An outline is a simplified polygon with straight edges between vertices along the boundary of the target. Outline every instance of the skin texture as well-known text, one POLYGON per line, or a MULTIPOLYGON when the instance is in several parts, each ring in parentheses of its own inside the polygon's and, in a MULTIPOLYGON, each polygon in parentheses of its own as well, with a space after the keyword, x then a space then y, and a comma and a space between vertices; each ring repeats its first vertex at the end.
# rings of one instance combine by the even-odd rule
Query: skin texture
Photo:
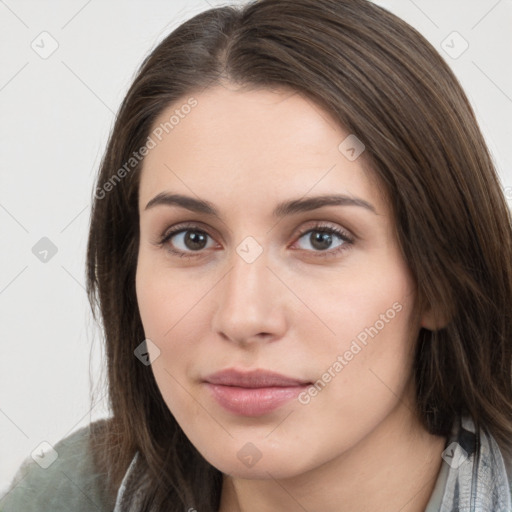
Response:
MULTIPOLYGON (((225 474, 220 511, 375 511, 424 511, 441 465, 445 439, 429 435, 420 425, 413 412, 414 389, 411 371, 414 341, 421 326, 433 326, 428 311, 417 314, 415 285, 397 243, 390 209, 375 178, 363 168, 362 158, 351 161, 337 148, 347 135, 324 110, 298 93, 282 90, 242 90, 228 84, 208 89, 194 96, 199 103, 147 154, 141 176, 139 198, 141 236, 136 279, 137 297, 145 334, 160 351, 151 366, 165 402, 190 440, 208 461, 225 474), (248 418, 226 411, 211 396, 202 381, 208 374, 232 367, 244 370, 260 368, 316 383, 331 368, 329 382, 305 404, 293 399, 269 414, 248 418), (362 199, 373 205, 374 211, 355 205, 328 206, 275 218, 271 212, 279 202, 336 193, 362 199), (147 202, 162 192, 185 195, 208 201, 218 210, 220 218, 175 206, 159 205, 146 209, 147 202), (198 251, 186 243, 182 232, 160 246, 159 241, 173 227, 186 222, 208 235, 205 247, 198 251), (333 235, 325 250, 311 242, 317 225, 338 228, 352 239, 352 244, 333 235), (376 325, 378 331, 349 361, 344 355, 363 330, 376 325), (263 251, 249 264, 236 250, 247 237, 252 237, 263 251), (248 443, 252 443, 262 457, 250 468, 236 454, 248 443), (396 314, 381 327, 376 322, 392 308, 396 314), (191 258, 169 253, 169 247, 186 252, 191 258), (339 355, 345 360, 341 370, 333 368, 339 355)), ((186 98, 168 108, 155 124, 165 121, 186 98)), ((241 245, 253 255, 259 246, 241 245)))

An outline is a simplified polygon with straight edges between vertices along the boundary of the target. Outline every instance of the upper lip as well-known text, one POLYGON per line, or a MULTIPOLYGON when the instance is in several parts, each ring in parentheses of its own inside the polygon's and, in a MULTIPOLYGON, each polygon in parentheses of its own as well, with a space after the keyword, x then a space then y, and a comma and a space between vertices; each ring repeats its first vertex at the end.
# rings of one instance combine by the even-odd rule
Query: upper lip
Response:
POLYGON ((303 380, 290 377, 266 370, 260 369, 253 370, 248 372, 230 368, 209 375, 204 380, 212 384, 250 388, 277 387, 299 386, 311 383, 303 380))

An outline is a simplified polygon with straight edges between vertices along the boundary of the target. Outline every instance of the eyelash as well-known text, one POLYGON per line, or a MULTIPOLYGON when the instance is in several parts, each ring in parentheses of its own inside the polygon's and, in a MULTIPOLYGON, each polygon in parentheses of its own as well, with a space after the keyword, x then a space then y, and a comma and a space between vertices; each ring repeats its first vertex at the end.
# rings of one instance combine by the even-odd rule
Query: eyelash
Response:
MULTIPOLYGON (((313 232, 323 233, 337 236, 344 242, 333 250, 319 251, 310 251, 306 250, 306 252, 312 252, 314 256, 324 258, 334 256, 348 249, 354 243, 354 239, 346 232, 338 228, 319 223, 317 225, 300 230, 296 240, 300 240, 304 235, 313 232)), ((179 225, 162 235, 157 245, 161 247, 165 246, 171 239, 176 234, 188 231, 195 231, 206 235, 211 238, 207 231, 194 224, 188 225, 179 225)), ((170 244, 166 249, 171 254, 184 258, 189 258, 200 257, 204 255, 202 250, 185 252, 174 249, 170 244)))

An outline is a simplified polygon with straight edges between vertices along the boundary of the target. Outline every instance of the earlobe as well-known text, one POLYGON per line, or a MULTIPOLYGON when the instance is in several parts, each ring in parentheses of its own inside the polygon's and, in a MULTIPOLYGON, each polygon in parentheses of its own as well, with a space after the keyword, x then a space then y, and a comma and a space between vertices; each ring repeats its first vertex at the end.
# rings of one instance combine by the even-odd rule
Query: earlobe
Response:
POLYGON ((430 307, 422 314, 420 323, 421 327, 432 331, 436 331, 442 329, 447 325, 449 321, 445 314, 440 314, 436 315, 434 311, 430 307))

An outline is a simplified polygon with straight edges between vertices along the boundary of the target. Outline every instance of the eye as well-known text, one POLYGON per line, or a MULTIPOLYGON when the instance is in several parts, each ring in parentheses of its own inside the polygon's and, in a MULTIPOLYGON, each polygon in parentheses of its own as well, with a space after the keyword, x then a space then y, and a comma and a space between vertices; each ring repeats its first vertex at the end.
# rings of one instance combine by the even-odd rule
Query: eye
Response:
MULTIPOLYGON (((318 225, 301 232, 301 234, 296 243, 300 249, 320 253, 324 253, 333 254, 345 249, 353 243, 353 239, 341 229, 330 226, 318 225)), ((327 254, 318 254, 323 255, 327 254)))
POLYGON ((166 245, 169 252, 184 257, 191 257, 195 256, 204 249, 208 249, 215 245, 215 243, 208 233, 196 227, 182 227, 177 227, 164 235, 160 242, 162 246, 166 245))

